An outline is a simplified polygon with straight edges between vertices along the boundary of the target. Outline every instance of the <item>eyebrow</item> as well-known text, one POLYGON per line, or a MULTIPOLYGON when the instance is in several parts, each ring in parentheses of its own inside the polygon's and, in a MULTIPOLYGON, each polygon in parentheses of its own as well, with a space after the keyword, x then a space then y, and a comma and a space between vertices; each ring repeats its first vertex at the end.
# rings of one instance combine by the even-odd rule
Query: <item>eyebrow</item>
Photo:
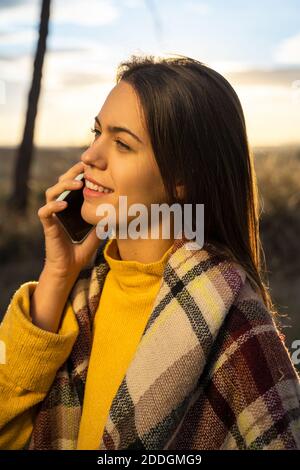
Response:
MULTIPOLYGON (((109 124, 108 128, 109 132, 114 133, 121 132, 125 132, 129 134, 139 142, 142 144, 143 144, 142 140, 129 129, 124 127, 116 126, 110 126, 109 124)), ((95 120, 99 125, 101 128, 101 124, 97 116, 96 115, 95 120)))

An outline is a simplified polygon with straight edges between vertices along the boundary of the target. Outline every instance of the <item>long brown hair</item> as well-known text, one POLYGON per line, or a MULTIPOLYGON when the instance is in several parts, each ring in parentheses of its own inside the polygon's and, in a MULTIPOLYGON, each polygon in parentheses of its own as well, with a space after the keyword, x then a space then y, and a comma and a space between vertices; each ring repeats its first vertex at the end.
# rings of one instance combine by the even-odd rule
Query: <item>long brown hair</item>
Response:
POLYGON ((240 101, 235 91, 228 81, 219 73, 201 62, 186 56, 178 55, 168 58, 161 58, 150 55, 142 56, 132 55, 130 59, 119 64, 116 75, 116 82, 123 80, 131 85, 139 98, 153 150, 170 202, 178 202, 175 184, 182 183, 185 189, 184 199, 181 203, 197 204, 204 203, 205 213, 204 241, 210 243, 244 267, 252 287, 261 295, 265 304, 271 313, 277 314, 265 279, 266 273, 266 262, 259 231, 260 204, 253 155, 249 148, 244 115, 240 101))

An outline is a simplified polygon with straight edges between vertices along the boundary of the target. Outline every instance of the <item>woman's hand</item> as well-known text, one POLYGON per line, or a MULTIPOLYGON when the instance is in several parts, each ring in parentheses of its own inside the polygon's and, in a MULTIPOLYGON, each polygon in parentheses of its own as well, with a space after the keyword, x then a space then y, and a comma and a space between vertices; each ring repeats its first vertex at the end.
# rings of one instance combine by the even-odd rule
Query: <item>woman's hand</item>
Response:
POLYGON ((80 244, 73 244, 64 230, 55 214, 65 209, 67 205, 62 205, 60 201, 55 200, 64 190, 78 190, 82 188, 83 181, 73 180, 76 176, 84 171, 85 164, 80 161, 59 177, 57 183, 45 191, 46 200, 46 204, 38 210, 38 215, 43 226, 45 241, 46 256, 44 269, 62 278, 71 278, 77 275, 83 267, 89 260, 99 245, 101 241, 96 234, 96 227, 94 227, 85 240, 80 244))

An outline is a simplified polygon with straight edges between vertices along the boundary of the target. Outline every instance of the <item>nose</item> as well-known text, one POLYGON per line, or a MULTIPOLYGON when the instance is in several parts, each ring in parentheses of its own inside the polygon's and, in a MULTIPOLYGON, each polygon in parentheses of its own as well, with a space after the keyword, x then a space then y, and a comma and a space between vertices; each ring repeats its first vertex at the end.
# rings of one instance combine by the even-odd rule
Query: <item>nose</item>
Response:
POLYGON ((91 147, 90 147, 84 151, 81 155, 80 160, 83 162, 86 167, 94 166, 102 170, 105 170, 107 166, 107 163, 105 159, 91 147))

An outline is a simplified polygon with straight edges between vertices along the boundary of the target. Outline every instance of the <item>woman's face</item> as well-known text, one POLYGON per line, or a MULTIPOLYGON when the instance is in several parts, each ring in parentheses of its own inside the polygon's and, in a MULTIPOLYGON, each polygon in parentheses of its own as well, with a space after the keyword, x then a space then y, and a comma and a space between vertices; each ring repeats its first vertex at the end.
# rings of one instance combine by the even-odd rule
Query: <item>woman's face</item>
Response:
MULTIPOLYGON (((96 210, 99 204, 108 203, 113 205, 116 215, 116 227, 119 227, 119 196, 127 196, 127 212, 131 204, 139 203, 146 205, 149 215, 152 203, 160 204, 167 201, 167 197, 159 170, 154 156, 148 134, 143 124, 143 119, 138 99, 131 85, 121 80, 109 93, 95 121, 95 139, 89 148, 82 154, 81 160, 90 167, 85 167, 85 176, 92 179, 109 188, 113 189, 113 192, 93 197, 85 196, 81 212, 83 219, 92 224, 97 224, 104 216, 96 215, 96 210), (108 129, 113 126, 128 128, 137 138, 124 131, 112 132, 108 129)), ((127 224, 132 219, 140 215, 136 211, 134 216, 125 218, 127 224)))

